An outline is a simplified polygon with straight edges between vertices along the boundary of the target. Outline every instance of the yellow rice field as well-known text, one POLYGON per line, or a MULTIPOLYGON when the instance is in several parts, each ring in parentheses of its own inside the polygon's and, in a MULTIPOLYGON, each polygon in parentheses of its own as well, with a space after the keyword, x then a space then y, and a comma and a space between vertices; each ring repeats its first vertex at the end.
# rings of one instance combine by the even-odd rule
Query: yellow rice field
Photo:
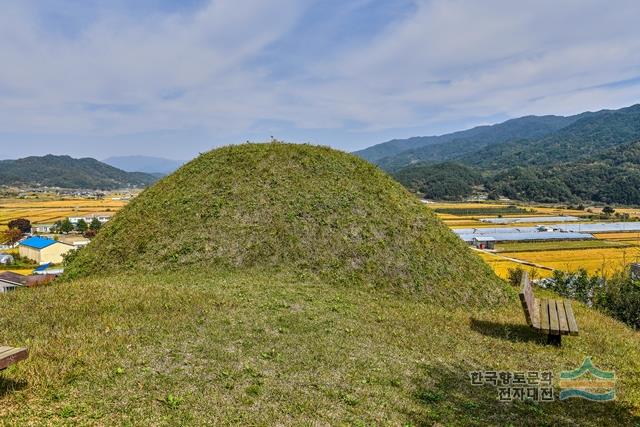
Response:
POLYGON ((33 224, 50 223, 72 216, 103 212, 116 212, 126 205, 126 201, 101 200, 89 199, 42 200, 34 199, 23 200, 19 199, 0 199, 0 230, 4 229, 9 221, 19 218, 25 218, 30 220, 33 224))
MULTIPOLYGON (((504 217, 525 215, 530 216, 543 215, 548 216, 565 215, 582 217, 591 214, 584 210, 566 209, 560 206, 541 206, 510 203, 493 203, 471 202, 464 202, 460 203, 452 202, 438 202, 425 204, 429 209, 448 209, 452 208, 457 209, 499 208, 509 206, 515 206, 519 208, 526 209, 532 211, 525 214, 505 214, 504 217)), ((640 216, 640 210, 636 209, 616 209, 616 211, 622 213, 626 212, 632 215, 636 215, 640 216)), ((594 207, 593 212, 597 213, 601 210, 594 207)), ((449 214, 438 214, 444 215, 457 216, 449 214)))
POLYGON ((594 249, 541 251, 521 252, 503 253, 506 256, 531 262, 555 269, 569 271, 573 271, 583 268, 592 274, 601 273, 608 275, 622 268, 632 262, 638 262, 640 259, 640 248, 636 247, 614 248, 594 249))
POLYGON ((436 202, 434 203, 428 203, 425 205, 431 209, 452 208, 458 208, 462 209, 471 208, 495 208, 504 207, 504 204, 494 203, 465 202, 460 203, 456 202, 436 202))
POLYGON ((636 239, 640 240, 640 232, 617 232, 615 233, 600 233, 594 234, 594 237, 605 240, 632 240, 636 239))
POLYGON ((0 272, 4 272, 6 271, 15 273, 25 275, 27 276, 32 274, 33 270, 33 268, 29 268, 31 269, 14 269, 4 270, 0 270, 0 272))
POLYGON ((551 275, 551 271, 523 265, 503 258, 499 256, 494 255, 484 252, 478 252, 478 254, 496 273, 500 277, 504 279, 508 279, 508 270, 520 267, 531 273, 533 273, 534 277, 548 277, 551 275))

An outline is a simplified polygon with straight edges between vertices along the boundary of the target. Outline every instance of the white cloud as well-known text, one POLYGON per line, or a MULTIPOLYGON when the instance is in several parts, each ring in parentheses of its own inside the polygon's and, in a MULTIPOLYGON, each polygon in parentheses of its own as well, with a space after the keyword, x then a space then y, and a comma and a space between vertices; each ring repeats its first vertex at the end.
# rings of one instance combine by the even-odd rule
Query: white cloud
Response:
MULTIPOLYGON (((293 0, 259 1, 218 0, 190 13, 132 16, 122 9, 101 12, 72 35, 52 33, 38 15, 38 2, 15 2, 5 5, 0 20, 0 125, 3 132, 93 135, 107 136, 151 132, 166 129, 203 129, 211 135, 236 137, 256 131, 255 123, 274 121, 290 123, 291 129, 313 136, 313 129, 333 129, 349 135, 355 131, 344 123, 355 123, 370 139, 391 129, 439 129, 443 123, 468 123, 489 117, 531 114, 571 114, 582 110, 625 106, 640 100, 640 85, 609 86, 605 84, 640 77, 640 28, 634 21, 640 14, 640 4, 631 0, 619 0, 614 6, 603 0, 537 1, 533 2, 454 0, 416 1, 414 12, 379 27, 372 35, 344 45, 335 40, 333 47, 318 51, 295 50, 296 58, 285 48, 273 47, 282 40, 295 46, 298 27, 312 3, 293 0), (290 75, 277 67, 280 58, 297 65, 290 75)), ((331 39, 332 34, 319 31, 314 37, 331 39)))
POLYGON ((26 10, 14 10, 0 18, 0 51, 3 65, 0 69, 0 81, 5 89, 0 100, 0 123, 5 130, 59 130, 102 131, 109 127, 111 131, 139 131, 157 128, 191 126, 200 119, 212 125, 250 121, 252 117, 243 117, 234 105, 223 106, 241 94, 250 95, 252 83, 260 80, 260 73, 247 67, 245 63, 288 30, 295 21, 300 9, 293 0, 274 1, 267 4, 260 1, 245 1, 242 8, 237 7, 237 1, 217 1, 192 16, 169 15, 159 20, 131 19, 125 15, 103 16, 77 38, 52 38, 34 25, 35 17, 26 10), (119 113, 118 106, 137 106, 119 113), (85 106, 110 107, 85 110, 85 106))

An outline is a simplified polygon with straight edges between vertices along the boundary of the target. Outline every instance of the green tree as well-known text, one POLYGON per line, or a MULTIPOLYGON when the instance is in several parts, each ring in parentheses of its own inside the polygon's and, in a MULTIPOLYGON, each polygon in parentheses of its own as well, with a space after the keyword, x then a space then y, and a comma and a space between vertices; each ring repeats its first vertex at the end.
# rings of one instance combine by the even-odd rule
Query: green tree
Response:
POLYGON ((81 233, 83 233, 88 230, 88 225, 86 221, 84 219, 80 219, 76 225, 76 230, 81 233))
POLYGON ((94 231, 96 231, 96 232, 101 228, 102 224, 98 219, 94 217, 91 222, 89 228, 94 231))
POLYGON ((59 231, 63 233, 68 233, 72 231, 73 231, 74 227, 72 223, 70 222, 68 218, 67 218, 60 223, 59 231))
POLYGON ((20 218, 9 221, 8 226, 9 229, 18 229, 23 234, 32 232, 31 231, 31 222, 27 219, 23 218, 20 218))
POLYGON ((516 266, 518 267, 508 269, 508 281, 511 285, 515 286, 519 286, 521 283, 522 277, 524 273, 524 269, 520 266, 516 266))
POLYGON ((19 241, 21 238, 23 234, 19 229, 15 228, 8 228, 2 232, 2 237, 1 235, 0 240, 7 244, 12 245, 19 241))
POLYGON ((607 205, 602 209, 602 213, 606 215, 606 216, 610 216, 616 211, 612 207, 607 205))
POLYGON ((62 221, 60 220, 59 220, 55 222, 52 227, 51 230, 53 233, 57 233, 61 232, 62 221))

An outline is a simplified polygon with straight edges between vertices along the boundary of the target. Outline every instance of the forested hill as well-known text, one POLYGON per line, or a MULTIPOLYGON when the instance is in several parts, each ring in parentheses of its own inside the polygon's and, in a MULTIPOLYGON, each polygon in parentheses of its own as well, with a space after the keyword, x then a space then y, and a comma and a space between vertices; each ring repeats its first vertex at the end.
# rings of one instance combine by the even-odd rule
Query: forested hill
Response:
MULTIPOLYGON (((426 197, 449 199, 463 198, 474 193, 484 193, 497 197, 549 202, 562 201, 596 201, 606 203, 640 204, 640 194, 635 195, 640 179, 640 104, 617 110, 607 110, 568 117, 549 116, 539 117, 531 116, 513 120, 497 125, 456 133, 465 136, 402 151, 394 155, 372 161, 394 175, 410 189, 424 193, 426 197), (450 167, 437 166, 445 161, 450 167)), ((442 141, 454 134, 437 137, 442 141)), ((387 145, 385 150, 392 151, 387 145)))
POLYGON ((531 141, 509 141, 504 144, 492 145, 474 153, 457 157, 465 163, 485 167, 521 166, 525 163, 529 165, 554 165, 584 159, 595 158, 613 148, 640 140, 640 104, 614 111, 603 111, 584 117, 565 127, 542 138, 531 141))
POLYGON ((381 162, 397 166, 405 166, 415 161, 438 161, 458 156, 462 153, 474 151, 493 144, 519 140, 533 140, 541 138, 561 129, 590 114, 587 113, 570 117, 554 116, 530 116, 509 120, 503 123, 489 126, 479 126, 471 129, 438 136, 415 137, 407 139, 388 141, 353 153, 371 162, 380 164, 381 162))
POLYGON ((529 116, 510 120, 496 125, 478 127, 468 130, 435 137, 418 137, 405 140, 395 140, 373 146, 354 153, 390 171, 397 170, 415 163, 453 161, 484 167, 499 167, 522 166, 523 162, 539 164, 555 164, 599 154, 610 148, 635 141, 640 139, 640 104, 617 110, 604 110, 597 112, 588 112, 568 117, 554 116, 529 116))
POLYGON ((600 154, 574 161, 547 167, 543 166, 514 167, 500 172, 493 176, 487 176, 487 186, 493 194, 516 199, 548 202, 563 201, 591 201, 607 203, 640 205, 640 141, 610 149, 600 154))
POLYGON ((101 189, 105 190, 130 187, 142 187, 154 182, 157 178, 146 173, 126 172, 91 158, 75 159, 69 156, 46 155, 41 157, 33 156, 15 160, 0 160, 0 185, 29 186, 44 186, 77 189, 101 189))

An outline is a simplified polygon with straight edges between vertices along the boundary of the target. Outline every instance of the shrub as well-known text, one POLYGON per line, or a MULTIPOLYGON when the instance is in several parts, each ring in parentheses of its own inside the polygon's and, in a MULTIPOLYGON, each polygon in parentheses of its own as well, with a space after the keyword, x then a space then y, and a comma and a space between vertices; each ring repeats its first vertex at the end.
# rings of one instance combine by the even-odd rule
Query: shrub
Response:
MULTIPOLYGON (((516 286, 520 286, 525 269, 520 266, 515 267, 517 268, 512 268, 508 269, 508 281, 511 285, 516 286)), ((529 278, 531 281, 536 280, 538 276, 538 272, 535 268, 531 268, 528 272, 529 278)))
POLYGON ((554 271, 552 278, 549 282, 548 288, 553 291, 564 297, 575 299, 591 306, 598 289, 602 287, 603 283, 603 279, 596 275, 590 277, 585 269, 581 269, 576 272, 570 273, 557 270, 554 271))
POLYGON ((557 270, 553 272, 553 277, 545 281, 546 287, 564 297, 575 299, 604 312, 610 316, 623 322, 635 329, 640 328, 640 280, 633 279, 628 268, 617 272, 608 280, 596 275, 590 277, 585 269, 570 273, 557 270))
POLYGON ((624 270, 615 274, 612 279, 606 281, 594 301, 594 305, 611 316, 620 320, 636 329, 640 328, 640 281, 633 279, 628 270, 624 270))
POLYGON ((508 269, 508 281, 511 285, 515 286, 519 286, 521 282, 523 274, 524 274, 524 270, 522 267, 518 266, 519 267, 508 269))

